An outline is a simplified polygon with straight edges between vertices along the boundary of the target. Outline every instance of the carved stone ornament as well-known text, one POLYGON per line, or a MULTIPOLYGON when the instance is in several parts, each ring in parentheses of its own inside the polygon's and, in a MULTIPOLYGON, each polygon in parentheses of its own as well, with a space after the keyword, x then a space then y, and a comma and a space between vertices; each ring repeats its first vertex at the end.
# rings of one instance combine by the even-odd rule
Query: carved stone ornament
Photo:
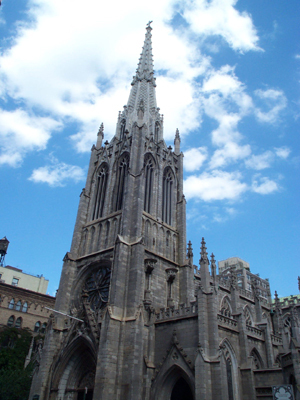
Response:
POLYGON ((157 264, 157 260, 155 259, 149 258, 144 260, 145 273, 148 275, 150 275, 154 269, 155 267, 156 262, 157 264))
POLYGON ((101 268, 91 273, 87 279, 85 284, 84 293, 88 296, 88 300, 90 304, 91 310, 95 311, 99 310, 105 307, 108 301, 109 290, 111 271, 109 268, 105 267, 106 268, 101 268))
POLYGON ((167 268, 166 271, 167 277, 167 281, 172 284, 176 276, 177 270, 176 268, 167 268))

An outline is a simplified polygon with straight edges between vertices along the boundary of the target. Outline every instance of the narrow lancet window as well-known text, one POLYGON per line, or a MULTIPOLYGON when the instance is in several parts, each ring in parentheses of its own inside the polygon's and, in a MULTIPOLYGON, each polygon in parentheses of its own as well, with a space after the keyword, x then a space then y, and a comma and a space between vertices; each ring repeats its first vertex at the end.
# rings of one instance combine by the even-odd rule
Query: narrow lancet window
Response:
POLYGON ((147 213, 151 213, 151 202, 152 200, 153 182, 154 162, 152 156, 146 154, 144 167, 145 169, 145 182, 144 203, 144 209, 147 213))
POLYGON ((103 213, 107 184, 108 176, 108 166, 106 163, 102 163, 104 164, 101 164, 97 172, 97 178, 95 196, 95 200, 94 207, 93 216, 92 220, 94 220, 102 217, 103 213))
POLYGON ((165 169, 163 177, 163 189, 162 214, 162 218, 163 222, 165 222, 170 225, 172 224, 172 211, 173 189, 173 174, 171 168, 169 168, 169 167, 165 169))
POLYGON ((119 164, 118 173, 116 192, 116 197, 114 211, 118 211, 122 208, 124 192, 125 190, 128 173, 129 163, 129 154, 125 154, 121 156, 119 164))

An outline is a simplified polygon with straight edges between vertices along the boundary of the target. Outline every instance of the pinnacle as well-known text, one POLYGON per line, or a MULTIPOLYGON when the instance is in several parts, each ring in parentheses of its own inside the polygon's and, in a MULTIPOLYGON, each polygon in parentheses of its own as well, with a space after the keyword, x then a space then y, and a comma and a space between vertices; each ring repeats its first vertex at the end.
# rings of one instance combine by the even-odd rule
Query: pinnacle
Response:
POLYGON ((191 241, 189 241, 188 244, 187 253, 188 257, 192 257, 193 255, 193 250, 191 241))
POLYGON ((201 246, 201 250, 200 255, 201 257, 200 261, 200 265, 202 263, 209 264, 208 255, 206 250, 207 250, 206 246, 205 246, 206 244, 204 238, 202 238, 201 246))
POLYGON ((103 121, 100 126, 98 131, 97 136, 101 135, 104 136, 104 126, 103 121))

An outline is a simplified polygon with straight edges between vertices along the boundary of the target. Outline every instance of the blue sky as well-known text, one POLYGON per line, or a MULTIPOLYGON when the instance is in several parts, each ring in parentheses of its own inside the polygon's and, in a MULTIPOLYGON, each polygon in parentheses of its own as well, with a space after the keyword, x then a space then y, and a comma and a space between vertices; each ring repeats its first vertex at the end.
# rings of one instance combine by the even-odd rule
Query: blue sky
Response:
POLYGON ((297 277, 300 273, 299 262, 299 176, 300 58, 299 27, 300 5, 299 0, 262 0, 188 0, 181 2, 162 0, 145 3, 135 0, 112 2, 103 6, 100 1, 56 0, 3 0, 0 12, 1 53, 0 58, 0 162, 2 189, 1 202, 1 237, 6 236, 11 241, 5 262, 32 274, 42 274, 50 280, 49 293, 54 294, 58 286, 63 257, 70 247, 80 193, 84 186, 91 146, 95 142, 99 124, 104 123, 106 141, 114 136, 118 113, 127 102, 132 77, 135 71, 144 38, 146 22, 153 20, 153 51, 157 82, 157 102, 164 116, 164 135, 168 145, 173 144, 176 127, 180 130, 185 167, 185 193, 187 201, 187 239, 193 241, 194 263, 198 263, 201 238, 205 237, 209 253, 213 252, 219 261, 236 255, 250 263, 251 271, 270 280, 271 291, 283 296, 297 293, 297 277))

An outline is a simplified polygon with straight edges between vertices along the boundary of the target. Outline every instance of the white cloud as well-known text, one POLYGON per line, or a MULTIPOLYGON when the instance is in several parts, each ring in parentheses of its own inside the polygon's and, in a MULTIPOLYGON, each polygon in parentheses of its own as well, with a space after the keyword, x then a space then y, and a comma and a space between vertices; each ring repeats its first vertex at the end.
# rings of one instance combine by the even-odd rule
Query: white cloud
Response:
POLYGON ((227 142, 224 147, 215 151, 210 162, 210 168, 213 169, 225 166, 226 165, 231 162, 236 161, 243 159, 248 156, 251 152, 250 145, 241 146, 236 143, 232 142, 227 142))
MULTIPOLYGON (((102 120, 106 125, 106 138, 110 139, 114 133, 118 110, 127 102, 130 86, 130 81, 136 67, 138 55, 141 49, 144 26, 140 21, 154 20, 154 29, 153 40, 155 69, 165 71, 164 76, 157 76, 159 106, 165 115, 165 139, 173 139, 175 130, 179 126, 183 135, 200 126, 202 111, 202 98, 195 80, 211 70, 210 58, 202 54, 192 38, 195 32, 207 35, 221 35, 234 50, 257 50, 258 37, 249 14, 237 12, 234 0, 202 1, 182 3, 183 15, 192 23, 184 30, 174 30, 166 24, 175 12, 176 0, 155 0, 148 4, 135 0, 111 2, 103 5, 94 0, 87 0, 84 8, 79 0, 31 0, 28 10, 29 20, 25 23, 19 23, 16 29, 14 44, 3 52, 0 58, 3 97, 9 96, 16 101, 22 100, 28 107, 37 106, 55 119, 78 123, 79 129, 73 134, 72 138, 78 151, 88 151, 95 140, 96 130, 102 120), (194 21, 193 12, 211 23, 203 25, 203 31, 199 31, 199 24, 194 21)), ((226 66, 206 81, 206 91, 223 85, 222 93, 237 85, 236 96, 240 95, 241 84, 235 77, 230 66, 226 66)), ((250 98, 241 95, 239 107, 245 107, 250 98)))
POLYGON ((241 51, 259 50, 258 41, 258 36, 250 15, 245 12, 239 13, 234 7, 238 0, 213 0, 209 1, 205 0, 200 0, 196 1, 188 0, 186 2, 187 8, 183 10, 183 17, 189 22, 194 33, 207 36, 210 35, 217 35, 223 37, 233 49, 241 51))
POLYGON ((245 165, 249 168, 255 169, 256 170, 260 170, 264 169, 269 168, 274 158, 274 154, 270 151, 267 151, 260 155, 252 155, 249 159, 245 161, 245 165))
POLYGON ((269 111, 263 111, 259 108, 256 108, 255 111, 256 118, 261 122, 274 124, 274 123, 278 122, 280 116, 280 112, 287 106, 287 100, 284 94, 281 90, 270 89, 264 90, 259 89, 255 91, 256 96, 263 101, 265 106, 269 108, 269 111))
POLYGON ((252 190, 256 193, 263 194, 269 194, 279 190, 279 188, 278 184, 274 181, 266 177, 261 177, 258 175, 254 177, 252 184, 252 190))
POLYGON ((237 172, 230 173, 223 171, 216 170, 209 173, 205 172, 198 176, 194 175, 187 178, 184 182, 184 191, 187 199, 196 198, 206 201, 221 200, 237 200, 243 192, 244 193, 247 189, 247 185, 241 181, 241 174, 237 172))
POLYGON ((280 158, 284 159, 288 158, 289 154, 290 156, 291 150, 289 148, 285 147, 280 147, 282 148, 275 148, 274 151, 275 149, 275 154, 280 158))
POLYGON ((192 148, 184 152, 184 168, 188 171, 190 172, 195 171, 200 169, 204 162, 207 158, 207 148, 203 147, 198 147, 200 148, 192 148))
POLYGON ((38 168, 33 170, 32 174, 28 179, 36 183, 47 183, 50 187, 64 186, 66 183, 66 181, 72 181, 77 182, 81 181, 85 179, 85 171, 81 168, 77 166, 69 165, 62 162, 60 164, 57 159, 53 159, 52 164, 47 166, 38 168))
POLYGON ((21 109, 10 111, 0 110, 0 135, 1 139, 0 148, 0 164, 7 164, 14 167, 21 163, 24 156, 27 152, 35 150, 42 150, 46 148, 47 143, 51 136, 51 132, 60 128, 61 124, 53 119, 46 117, 38 117, 30 114, 21 109))

